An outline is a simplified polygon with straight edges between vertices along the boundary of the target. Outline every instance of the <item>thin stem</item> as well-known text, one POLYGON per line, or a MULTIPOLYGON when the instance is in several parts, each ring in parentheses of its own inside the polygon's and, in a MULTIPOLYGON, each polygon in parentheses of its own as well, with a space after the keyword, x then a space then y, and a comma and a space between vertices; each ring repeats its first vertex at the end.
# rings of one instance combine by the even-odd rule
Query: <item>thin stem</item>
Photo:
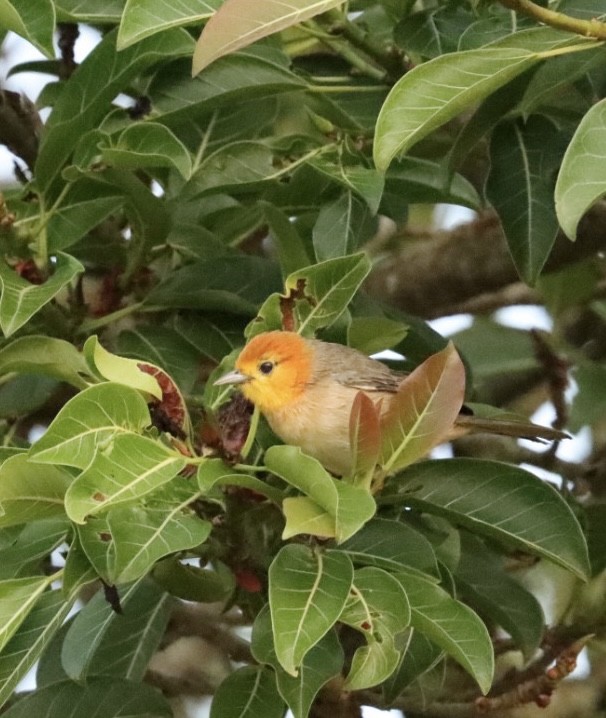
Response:
POLYGON ((588 20, 579 19, 540 6, 529 0, 500 0, 501 4, 509 9, 519 12, 552 27, 581 35, 585 37, 595 38, 601 40, 606 40, 606 23, 600 21, 595 18, 588 20))
POLYGON ((240 453, 243 458, 247 458, 250 451, 254 442, 259 422, 260 413, 258 407, 255 405, 254 410, 252 415, 248 433, 245 443, 240 453))
POLYGON ((98 318, 83 321, 78 330, 79 333, 86 334, 113 323, 140 310, 143 310, 144 305, 143 301, 138 303, 130 304, 113 312, 98 318))
POLYGON ((199 168, 201 164, 212 134, 218 113, 215 110, 210 120, 207 127, 194 160, 192 174, 194 174, 199 168))
POLYGON ((48 250, 48 241, 47 226, 52 217, 64 199, 72 184, 68 182, 64 186, 54 203, 47 212, 44 208, 44 201, 41 195, 39 198, 40 204, 40 223, 32 229, 32 235, 35 239, 36 243, 36 251, 35 262, 39 269, 47 270, 48 264, 49 255, 48 250))

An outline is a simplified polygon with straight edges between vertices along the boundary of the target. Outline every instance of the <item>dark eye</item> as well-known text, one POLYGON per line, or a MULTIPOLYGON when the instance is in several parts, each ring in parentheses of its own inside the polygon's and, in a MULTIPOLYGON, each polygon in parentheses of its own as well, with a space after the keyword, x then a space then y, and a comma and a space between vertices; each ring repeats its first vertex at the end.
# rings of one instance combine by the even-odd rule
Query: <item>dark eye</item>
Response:
POLYGON ((263 374, 267 375, 271 373, 272 372, 274 367, 274 363, 270 361, 264 361, 266 362, 262 362, 259 366, 259 371, 263 374))

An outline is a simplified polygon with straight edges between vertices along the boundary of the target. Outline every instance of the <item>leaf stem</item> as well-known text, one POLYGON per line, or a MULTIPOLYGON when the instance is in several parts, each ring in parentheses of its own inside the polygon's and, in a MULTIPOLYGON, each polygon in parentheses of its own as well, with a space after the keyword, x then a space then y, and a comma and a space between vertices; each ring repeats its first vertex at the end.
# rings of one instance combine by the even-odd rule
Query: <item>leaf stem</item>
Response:
POLYGON ((133 303, 101 317, 94 319, 85 320, 80 326, 78 330, 79 333, 86 334, 113 323, 142 309, 144 305, 144 302, 133 303))
POLYGON ((581 36, 595 38, 601 40, 606 40, 606 23, 600 21, 595 18, 587 20, 572 17, 563 13, 554 11, 540 6, 529 0, 500 0, 501 4, 505 7, 530 17, 551 27, 582 35, 581 36))
POLYGON ((256 435, 259 422, 260 413, 258 407, 255 405, 252 416, 247 437, 244 445, 240 453, 243 458, 246 458, 250 452, 256 435))

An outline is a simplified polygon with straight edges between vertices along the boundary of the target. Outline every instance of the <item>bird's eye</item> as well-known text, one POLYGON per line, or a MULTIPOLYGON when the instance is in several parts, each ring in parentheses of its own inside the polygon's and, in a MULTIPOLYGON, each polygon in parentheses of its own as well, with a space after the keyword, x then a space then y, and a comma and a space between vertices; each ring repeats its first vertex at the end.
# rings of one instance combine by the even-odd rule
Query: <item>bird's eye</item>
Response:
POLYGON ((263 374, 267 375, 271 373, 272 372, 274 367, 274 363, 270 361, 263 361, 259 366, 259 371, 263 374))

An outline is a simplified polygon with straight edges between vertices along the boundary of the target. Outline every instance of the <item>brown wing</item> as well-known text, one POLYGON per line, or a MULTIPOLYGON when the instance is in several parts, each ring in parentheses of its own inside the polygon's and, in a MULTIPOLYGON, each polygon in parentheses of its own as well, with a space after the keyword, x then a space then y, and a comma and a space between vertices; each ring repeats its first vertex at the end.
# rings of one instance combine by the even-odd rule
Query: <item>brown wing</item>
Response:
POLYGON ((337 381, 346 386, 366 392, 396 392, 403 376, 393 372, 387 366, 376 360, 370 358, 357 350, 338 344, 311 340, 314 344, 321 345, 314 353, 314 376, 320 381, 328 379, 337 381))

